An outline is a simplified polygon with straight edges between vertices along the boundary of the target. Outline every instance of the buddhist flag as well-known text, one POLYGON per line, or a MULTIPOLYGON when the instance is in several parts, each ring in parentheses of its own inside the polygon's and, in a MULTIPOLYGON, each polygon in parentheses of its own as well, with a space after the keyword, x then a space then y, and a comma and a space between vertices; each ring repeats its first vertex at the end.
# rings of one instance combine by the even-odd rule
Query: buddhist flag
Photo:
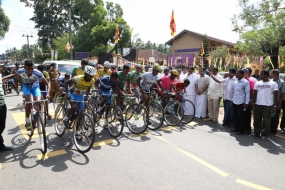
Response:
POLYGON ((69 42, 67 43, 65 48, 66 52, 70 52, 71 47, 70 46, 69 42))
POLYGON ((176 32, 176 25, 174 15, 174 9, 172 12, 170 24, 171 36, 174 37, 176 32))
POLYGON ((42 49, 40 47, 40 54, 43 55, 42 49))
POLYGON ((120 41, 119 34, 120 34, 119 31, 118 24, 116 24, 116 28, 115 37, 115 43, 118 43, 119 39, 120 41))
POLYGON ((35 55, 33 51, 32 53, 32 57, 35 58, 35 55))

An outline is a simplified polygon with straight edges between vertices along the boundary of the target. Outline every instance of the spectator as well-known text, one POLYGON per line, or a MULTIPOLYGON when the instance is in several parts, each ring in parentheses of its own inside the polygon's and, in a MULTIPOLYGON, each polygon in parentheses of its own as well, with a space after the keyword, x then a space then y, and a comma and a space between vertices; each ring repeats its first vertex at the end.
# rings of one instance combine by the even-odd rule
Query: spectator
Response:
POLYGON ((226 126, 233 127, 233 110, 232 101, 234 93, 234 85, 237 79, 236 78, 236 69, 230 69, 229 72, 229 77, 226 78, 221 80, 216 79, 213 75, 211 76, 214 81, 218 83, 223 83, 224 85, 224 118, 222 124, 222 126, 226 126))
POLYGON ((260 79, 259 70, 257 69, 255 69, 255 74, 251 76, 254 78, 259 81, 260 80, 259 77, 260 79))
POLYGON ((244 122, 245 124, 244 115, 244 109, 245 111, 248 107, 250 95, 250 86, 248 81, 244 79, 244 70, 238 70, 236 74, 237 80, 234 84, 234 92, 232 102, 234 117, 234 129, 230 131, 233 132, 237 132, 236 135, 242 135, 244 132, 244 122))
MULTIPOLYGON (((5 129, 6 123, 7 109, 6 104, 4 98, 4 91, 2 87, 2 75, 0 73, 0 119, 1 117, 0 122, 0 151, 8 151, 13 150, 13 148, 8 146, 5 146, 4 144, 4 140, 2 135, 5 129)), ((6 78, 4 77, 3 77, 4 80, 6 78)))
POLYGON ((270 126, 272 111, 274 115, 275 114, 277 106, 278 98, 278 87, 276 82, 269 80, 269 71, 265 70, 262 70, 260 76, 260 80, 262 81, 259 81, 255 84, 253 98, 252 102, 253 100, 254 118, 254 133, 251 135, 258 137, 262 136, 262 140, 267 140, 270 132, 270 126))
POLYGON ((251 68, 250 71, 248 69, 244 69, 244 78, 249 82, 250 86, 250 101, 248 106, 245 112, 244 118, 245 120, 244 127, 245 133, 250 134, 251 134, 251 126, 252 110, 252 97, 254 89, 254 85, 255 83, 252 77, 250 77, 250 74, 251 68))
MULTIPOLYGON (((280 98, 284 97, 283 93, 285 93, 285 85, 283 80, 279 78, 279 70, 275 69, 274 69, 270 71, 270 78, 272 78, 275 83, 276 81, 278 88, 278 100, 277 105, 276 112, 272 118, 271 119, 271 129, 270 131, 271 135, 275 135, 277 133, 277 129, 279 124, 279 118, 282 105, 282 100, 284 100, 280 98)), ((283 118, 283 122, 284 124, 284 120, 283 118)))
POLYGON ((196 97, 197 93, 196 95, 195 85, 197 78, 197 73, 196 75, 194 67, 190 67, 189 70, 188 75, 188 79, 190 82, 190 83, 187 87, 185 91, 186 91, 185 99, 190 100, 194 105, 195 107, 196 103, 196 97))
MULTIPOLYGON (((211 77, 210 82, 207 95, 208 97, 208 104, 209 118, 205 119, 208 121, 212 121, 214 123, 218 123, 218 117, 219 113, 220 101, 223 96, 223 85, 219 83, 216 83, 211 77)), ((218 80, 222 80, 223 78, 219 73, 218 75, 218 70, 215 66, 215 68, 212 68, 212 70, 211 75, 217 79, 218 80)))
POLYGON ((209 76, 205 74, 206 69, 203 67, 202 66, 199 70, 199 75, 196 81, 195 82, 195 89, 197 94, 196 97, 196 112, 195 117, 202 118, 206 118, 207 108, 207 91, 210 81, 210 80, 209 76))
POLYGON ((185 79, 187 79, 188 75, 188 71, 189 71, 188 67, 184 66, 182 66, 182 72, 180 74, 179 78, 182 83, 185 79))

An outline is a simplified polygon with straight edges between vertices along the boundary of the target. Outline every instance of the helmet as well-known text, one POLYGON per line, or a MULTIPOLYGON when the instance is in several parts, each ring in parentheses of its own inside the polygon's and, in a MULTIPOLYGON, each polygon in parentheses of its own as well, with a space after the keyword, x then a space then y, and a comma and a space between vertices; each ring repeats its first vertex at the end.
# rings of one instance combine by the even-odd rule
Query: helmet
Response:
POLYGON ((180 75, 178 74, 180 73, 176 70, 172 70, 171 73, 172 74, 176 76, 180 75))
POLYGON ((95 74, 95 68, 91 66, 87 65, 87 67, 86 65, 84 69, 85 73, 86 73, 92 76, 96 75, 95 74))
POLYGON ((154 64, 153 66, 153 70, 156 70, 160 72, 162 71, 161 66, 158 64, 154 64))
POLYGON ((110 65, 109 61, 105 61, 104 63, 104 67, 108 67, 109 69, 110 65))

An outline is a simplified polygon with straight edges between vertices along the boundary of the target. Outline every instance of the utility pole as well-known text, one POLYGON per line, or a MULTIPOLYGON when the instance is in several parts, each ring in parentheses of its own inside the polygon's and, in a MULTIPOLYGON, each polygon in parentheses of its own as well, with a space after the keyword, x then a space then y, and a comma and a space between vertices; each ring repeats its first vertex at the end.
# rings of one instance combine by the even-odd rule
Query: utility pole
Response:
POLYGON ((69 38, 70 52, 70 60, 73 60, 73 53, 72 48, 73 50, 72 39, 72 34, 71 19, 71 5, 70 3, 69 10, 69 38))
POLYGON ((29 34, 25 35, 23 33, 22 37, 27 37, 27 42, 28 50, 27 55, 28 53, 28 59, 30 54, 29 43, 29 38, 32 38, 34 36, 30 35, 31 36, 27 35, 29 34))

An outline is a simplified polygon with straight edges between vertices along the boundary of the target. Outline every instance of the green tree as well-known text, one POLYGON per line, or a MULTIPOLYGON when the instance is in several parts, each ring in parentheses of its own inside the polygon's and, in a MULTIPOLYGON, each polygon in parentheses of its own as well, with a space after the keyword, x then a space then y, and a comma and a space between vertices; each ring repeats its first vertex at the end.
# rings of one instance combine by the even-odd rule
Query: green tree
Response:
MULTIPOLYGON (((67 59, 69 58, 69 53, 65 50, 66 46, 69 41, 69 35, 68 33, 64 33, 62 36, 57 38, 53 40, 53 44, 56 48, 56 49, 58 52, 58 60, 67 59)), ((74 35, 73 36, 74 38, 74 35)))
POLYGON ((4 11, 3 8, 0 7, 0 40, 2 40, 7 32, 8 32, 10 24, 10 21, 8 17, 6 16, 4 11))
POLYGON ((254 4, 247 0, 239 0, 239 5, 242 10, 239 15, 233 15, 232 22, 234 26, 234 31, 241 33, 240 38, 239 47, 246 52, 251 53, 255 55, 269 55, 272 61, 275 68, 277 68, 278 62, 278 57, 279 47, 285 45, 285 24, 284 19, 285 15, 284 0, 264 0, 260 2, 254 4))

